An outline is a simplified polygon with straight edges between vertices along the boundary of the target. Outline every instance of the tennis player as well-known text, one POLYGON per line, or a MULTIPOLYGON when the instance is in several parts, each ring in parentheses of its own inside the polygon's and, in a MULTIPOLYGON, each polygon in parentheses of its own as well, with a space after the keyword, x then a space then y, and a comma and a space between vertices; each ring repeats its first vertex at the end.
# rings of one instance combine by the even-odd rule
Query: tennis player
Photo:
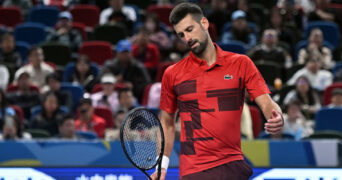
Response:
MULTIPOLYGON (((178 37, 188 45, 191 51, 187 57, 166 70, 162 80, 161 101, 161 121, 165 136, 165 154, 162 159, 162 173, 161 180, 165 179, 171 152, 173 147, 175 134, 175 125, 174 116, 177 109, 180 113, 181 123, 180 176, 180 180, 247 180, 252 174, 252 170, 244 160, 240 145, 240 126, 241 114, 244 102, 244 93, 246 88, 251 100, 255 100, 266 118, 265 129, 269 134, 277 134, 281 132, 283 121, 281 109, 269 96, 269 91, 262 76, 253 63, 247 56, 224 51, 211 40, 208 31, 209 23, 198 5, 191 3, 181 3, 174 7, 169 18, 178 37)), ((151 178, 157 179, 156 171, 151 178)))

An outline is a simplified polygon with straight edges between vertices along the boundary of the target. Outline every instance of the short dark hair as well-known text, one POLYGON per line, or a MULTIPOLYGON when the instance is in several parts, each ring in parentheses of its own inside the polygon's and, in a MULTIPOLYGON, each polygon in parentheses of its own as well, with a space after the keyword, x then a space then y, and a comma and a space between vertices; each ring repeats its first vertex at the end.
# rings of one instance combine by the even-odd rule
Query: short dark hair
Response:
POLYGON ((34 45, 33 46, 32 45, 28 51, 27 56, 29 56, 35 51, 39 49, 43 49, 41 47, 34 45))
POLYGON ((58 126, 59 126, 63 125, 66 120, 70 119, 74 120, 75 119, 74 115, 70 113, 65 113, 67 114, 64 114, 60 117, 62 118, 59 118, 57 122, 58 126))
POLYGON ((50 79, 57 80, 55 81, 61 82, 62 81, 61 77, 58 73, 54 72, 49 74, 48 74, 45 79, 46 85, 48 83, 50 79))
POLYGON ((203 12, 199 6, 193 3, 184 2, 175 6, 171 13, 170 12, 169 20, 172 25, 178 24, 183 18, 189 14, 193 17, 195 21, 200 22, 200 21, 204 16, 203 12))
POLYGON ((81 100, 80 98, 79 105, 80 106, 81 106, 85 104, 87 104, 91 106, 92 104, 92 100, 89 98, 82 98, 81 100))
POLYGON ((128 88, 123 88, 119 90, 118 95, 118 99, 120 99, 122 94, 123 93, 128 92, 132 92, 132 89, 128 88))
POLYGON ((2 42, 10 38, 13 38, 14 40, 14 35, 13 34, 9 32, 4 32, 6 33, 2 34, 0 42, 2 42))

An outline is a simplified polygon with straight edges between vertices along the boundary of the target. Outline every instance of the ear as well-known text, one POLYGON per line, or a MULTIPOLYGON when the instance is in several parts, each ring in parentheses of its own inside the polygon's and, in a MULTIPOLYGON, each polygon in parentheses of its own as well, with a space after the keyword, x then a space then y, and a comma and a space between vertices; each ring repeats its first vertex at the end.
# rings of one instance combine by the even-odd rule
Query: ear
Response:
POLYGON ((205 30, 208 30, 209 26, 209 22, 207 18, 206 17, 202 17, 201 21, 200 22, 202 26, 205 30))

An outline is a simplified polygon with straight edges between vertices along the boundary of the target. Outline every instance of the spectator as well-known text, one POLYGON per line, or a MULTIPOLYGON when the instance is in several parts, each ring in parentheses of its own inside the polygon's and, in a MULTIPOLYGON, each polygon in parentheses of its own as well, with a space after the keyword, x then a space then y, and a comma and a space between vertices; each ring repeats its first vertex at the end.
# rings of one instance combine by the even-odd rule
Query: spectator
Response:
POLYGON ((30 11, 31 8, 33 7, 32 2, 31 0, 4 0, 2 6, 4 7, 8 7, 15 6, 20 8, 24 17, 24 19, 27 19, 29 15, 30 11))
POLYGON ((61 78, 59 74, 57 73, 51 73, 46 77, 46 81, 47 87, 45 88, 45 92, 50 91, 54 92, 57 96, 58 101, 59 99, 59 104, 60 106, 64 106, 70 110, 71 112, 73 109, 73 102, 72 95, 69 91, 65 91, 61 90, 61 78))
POLYGON ((341 15, 338 10, 329 8, 329 3, 330 5, 331 0, 314 0, 316 9, 310 13, 309 12, 308 19, 310 21, 329 21, 334 22, 339 25, 340 25, 340 15, 341 15))
POLYGON ((10 78, 10 74, 8 68, 5 66, 0 64, 0 89, 5 90, 7 88, 10 78))
POLYGON ((30 134, 26 132, 23 131, 23 127, 20 122, 19 118, 18 118, 15 116, 10 115, 6 115, 5 118, 4 122, 1 126, 1 129, 0 140, 9 140, 26 139, 30 139, 32 138, 30 134))
POLYGON ((246 14, 244 11, 239 10, 235 11, 234 11, 231 17, 232 22, 232 26, 230 30, 229 31, 223 32, 221 42, 224 43, 228 43, 232 41, 239 41, 243 43, 246 50, 248 50, 255 46, 257 41, 255 32, 249 27, 246 18, 246 14))
POLYGON ((222 33, 223 25, 230 20, 231 13, 232 12, 228 10, 228 4, 229 4, 227 0, 212 0, 210 4, 210 7, 208 13, 207 11, 208 17, 207 15, 209 22, 212 22, 215 26, 217 30, 218 35, 221 35, 222 33))
POLYGON ((286 26, 297 29, 302 30, 304 26, 304 22, 306 21, 306 17, 301 9, 298 9, 295 5, 295 0, 278 0, 277 5, 278 9, 279 7, 279 12, 281 13, 282 17, 283 20, 286 25, 286 26))
POLYGON ((332 58, 332 54, 331 50, 327 47, 323 45, 323 34, 321 30, 317 28, 311 30, 307 47, 300 49, 298 57, 298 62, 299 64, 303 64, 307 63, 305 61, 308 57, 309 56, 317 56, 324 69, 329 69, 334 66, 333 65, 332 58))
POLYGON ((116 82, 116 78, 111 74, 106 74, 101 77, 101 79, 102 91, 96 93, 91 95, 91 97, 92 103, 94 107, 100 106, 104 106, 109 108, 113 113, 117 111, 119 107, 118 93, 114 90, 114 86, 116 82))
POLYGON ((78 30, 72 28, 72 21, 73 19, 71 13, 67 11, 64 11, 59 14, 59 19, 56 25, 56 30, 51 33, 47 38, 47 41, 51 41, 58 42, 68 45, 73 52, 78 52, 79 47, 82 42, 82 37, 78 30))
POLYGON ((148 69, 149 73, 150 73, 151 77, 155 77, 155 74, 160 61, 160 54, 158 46, 150 42, 149 41, 149 37, 150 33, 149 32, 145 27, 141 27, 138 32, 135 44, 133 44, 132 48, 133 56, 138 60, 143 63, 146 69, 148 69))
POLYGON ((8 66, 13 69, 17 69, 18 68, 22 65, 22 61, 21 57, 19 53, 15 51, 15 39, 12 33, 4 33, 1 37, 1 48, 0 59, 0 63, 8 66))
POLYGON ((18 79, 18 76, 24 72, 28 72, 29 73, 33 83, 37 85, 41 88, 43 88, 45 84, 45 80, 47 75, 55 71, 54 70, 50 65, 49 65, 44 62, 44 56, 42 48, 36 46, 32 46, 34 47, 31 47, 28 53, 28 56, 29 64, 22 67, 16 71, 15 75, 15 79, 18 79))
POLYGON ((132 52, 131 44, 129 40, 121 40, 117 43, 116 47, 117 57, 112 60, 106 62, 103 68, 102 74, 111 73, 115 75, 117 79, 117 82, 120 82, 128 84, 128 86, 133 87, 133 91, 135 98, 136 96, 140 102, 146 85, 151 82, 150 77, 144 65, 132 57, 132 52))
POLYGON ((92 89, 96 82, 97 75, 95 73, 91 67, 91 61, 90 61, 88 56, 80 54, 79 55, 76 61, 76 66, 74 73, 69 77, 68 82, 73 82, 71 83, 79 84, 83 86, 87 92, 91 92, 92 89))
POLYGON ((15 116, 15 112, 14 109, 11 108, 8 104, 7 99, 3 90, 1 88, 0 90, 0 125, 1 127, 4 122, 5 116, 7 115, 11 116, 15 116))
POLYGON ((124 0, 108 0, 110 7, 107 8, 102 11, 100 15, 100 23, 101 25, 106 24, 109 20, 113 12, 121 12, 125 15, 127 19, 131 20, 132 22, 136 22, 137 18, 137 15, 135 11, 132 7, 126 6, 124 4, 124 0))
MULTIPOLYGON (((287 104, 286 108, 286 112, 284 115, 284 125, 283 132, 290 134, 294 136, 296 140, 298 140, 305 136, 309 135, 309 134, 305 132, 305 126, 306 120, 304 116, 301 111, 301 107, 300 109, 301 104, 298 100, 294 99, 287 104)), ((310 131, 312 134, 312 129, 310 131)))
POLYGON ((97 137, 103 138, 106 125, 106 123, 104 119, 94 114, 94 109, 92 106, 92 104, 91 99, 81 99, 79 105, 80 114, 79 118, 75 121, 75 124, 76 130, 85 131, 90 131, 94 132, 99 136, 97 137))
POLYGON ((58 133, 57 137, 63 139, 67 139, 74 140, 79 139, 79 138, 76 133, 75 126, 75 120, 72 114, 66 114, 56 123, 58 123, 58 127, 59 135, 58 133))
POLYGON ((311 86, 308 78, 304 76, 301 76, 297 79, 296 84, 296 89, 293 90, 289 92, 286 96, 284 100, 284 104, 286 105, 293 100, 298 100, 301 104, 301 110, 304 114, 304 116, 308 119, 313 119, 316 112, 318 111, 321 106, 320 100, 319 96, 311 86))
POLYGON ((263 42, 252 49, 248 52, 248 56, 254 61, 258 61, 261 60, 274 62, 278 64, 282 67, 284 67, 288 68, 292 65, 292 61, 290 56, 288 52, 284 49, 278 45, 278 41, 277 32, 273 29, 267 29, 263 32, 262 41, 263 42))
POLYGON ((122 88, 124 89, 120 89, 119 92, 118 96, 120 105, 119 110, 120 111, 122 111, 126 113, 131 110, 138 106, 136 104, 135 97, 133 95, 132 90, 128 88, 122 88))
POLYGON ((24 117, 29 120, 31 113, 31 108, 40 104, 39 92, 30 89, 31 82, 31 78, 29 73, 28 72, 24 72, 20 74, 19 74, 17 79, 18 90, 7 94, 7 97, 9 104, 17 105, 22 108, 22 109, 24 113, 24 117))
POLYGON ((30 120, 30 128, 33 129, 41 129, 46 131, 52 136, 57 135, 58 133, 58 127, 57 123, 62 117, 65 112, 61 111, 57 94, 51 91, 50 91, 46 93, 45 93, 43 97, 41 107, 42 107, 41 111, 30 120))
POLYGON ((267 28, 275 29, 277 31, 278 39, 281 42, 283 42, 290 52, 294 52, 297 40, 299 40, 301 37, 301 31, 288 27, 282 18, 282 16, 279 8, 277 7, 273 7, 270 12, 270 15, 269 24, 267 28))
POLYGON ((337 108, 335 107, 342 108, 342 89, 340 88, 336 88, 334 89, 333 89, 331 97, 331 103, 327 106, 331 108, 337 108))
POLYGON ((144 20, 143 26, 150 32, 149 37, 150 41, 158 46, 160 51, 165 51, 169 50, 172 46, 172 40, 169 38, 167 33, 165 31, 167 30, 162 29, 161 26, 160 22, 156 14, 154 13, 147 13, 144 20))
POLYGON ((328 86, 332 84, 332 80, 333 76, 332 76, 331 72, 324 70, 320 70, 321 64, 318 59, 320 57, 317 57, 309 56, 306 61, 306 63, 305 67, 299 70, 288 80, 287 84, 290 85, 294 85, 299 77, 304 76, 306 76, 309 80, 313 88, 321 92, 325 90, 328 86))

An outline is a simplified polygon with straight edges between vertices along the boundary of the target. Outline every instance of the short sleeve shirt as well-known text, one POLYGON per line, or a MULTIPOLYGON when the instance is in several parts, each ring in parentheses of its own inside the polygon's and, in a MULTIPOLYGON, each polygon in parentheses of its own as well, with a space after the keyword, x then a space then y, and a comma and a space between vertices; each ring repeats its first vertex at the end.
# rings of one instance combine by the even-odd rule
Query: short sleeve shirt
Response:
POLYGON ((236 160, 243 160, 243 155, 240 146, 240 127, 241 115, 244 101, 245 89, 247 90, 252 101, 260 95, 270 93, 263 78, 252 61, 247 56, 224 51, 215 44, 217 53, 216 62, 209 67, 205 61, 197 58, 192 52, 186 57, 176 64, 171 66, 165 71, 162 82, 160 108, 169 113, 174 113, 179 108, 181 123, 181 129, 180 172, 180 176, 202 171, 214 167, 236 160))

